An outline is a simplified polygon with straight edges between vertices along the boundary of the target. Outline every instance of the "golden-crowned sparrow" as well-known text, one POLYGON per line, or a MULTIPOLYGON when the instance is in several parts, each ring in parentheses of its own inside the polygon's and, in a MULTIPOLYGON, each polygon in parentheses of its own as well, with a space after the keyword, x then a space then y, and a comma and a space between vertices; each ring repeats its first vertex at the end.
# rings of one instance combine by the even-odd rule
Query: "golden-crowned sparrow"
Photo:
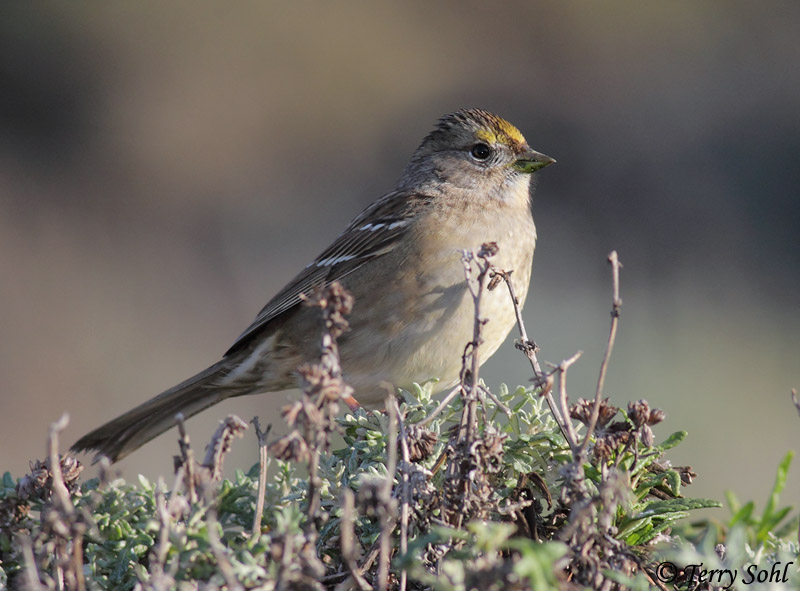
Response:
MULTIPOLYGON (((529 283, 536 236, 530 205, 531 174, 555 161, 531 149, 520 132, 504 119, 483 110, 469 109, 444 116, 416 150, 395 188, 365 209, 328 248, 271 299, 218 363, 89 433, 74 444, 73 450, 94 450, 115 462, 174 425, 177 412, 189 417, 229 397, 286 389, 296 387, 295 368, 319 355, 320 315, 301 303, 301 295, 310 293, 315 287, 338 281, 355 297, 349 331, 338 339, 344 378, 362 404, 374 404, 382 400, 385 381, 403 388, 438 377, 441 388, 454 384, 459 374, 464 347, 472 338, 474 312, 465 281, 461 251, 478 249, 485 242, 496 242, 500 249, 493 262, 500 268, 513 271, 519 300, 524 301, 529 283)), ((484 329, 481 362, 494 353, 515 323, 515 315, 507 293, 497 290, 485 293, 481 314, 490 320, 484 329)))

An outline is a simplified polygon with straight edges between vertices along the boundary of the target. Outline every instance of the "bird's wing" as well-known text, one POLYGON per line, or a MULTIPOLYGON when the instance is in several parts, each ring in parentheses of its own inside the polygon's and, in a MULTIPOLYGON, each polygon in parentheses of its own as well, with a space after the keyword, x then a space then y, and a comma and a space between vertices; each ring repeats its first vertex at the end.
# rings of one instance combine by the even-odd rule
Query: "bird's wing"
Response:
POLYGON ((403 236, 407 234, 413 218, 432 201, 432 197, 420 194, 401 191, 396 191, 386 195, 371 205, 355 218, 342 234, 310 264, 306 267, 265 305, 253 322, 237 339, 225 355, 229 355, 244 347, 272 320, 301 303, 301 295, 308 295, 316 288, 340 280, 370 261, 394 250, 403 236))

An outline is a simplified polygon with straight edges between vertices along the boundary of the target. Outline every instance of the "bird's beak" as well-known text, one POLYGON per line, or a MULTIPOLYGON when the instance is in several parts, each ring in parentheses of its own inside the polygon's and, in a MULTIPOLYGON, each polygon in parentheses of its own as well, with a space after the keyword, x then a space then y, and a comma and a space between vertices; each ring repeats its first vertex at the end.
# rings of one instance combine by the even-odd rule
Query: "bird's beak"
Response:
POLYGON ((557 161, 553 158, 530 149, 527 149, 519 155, 519 157, 512 165, 515 170, 525 173, 532 173, 541 169, 557 161))

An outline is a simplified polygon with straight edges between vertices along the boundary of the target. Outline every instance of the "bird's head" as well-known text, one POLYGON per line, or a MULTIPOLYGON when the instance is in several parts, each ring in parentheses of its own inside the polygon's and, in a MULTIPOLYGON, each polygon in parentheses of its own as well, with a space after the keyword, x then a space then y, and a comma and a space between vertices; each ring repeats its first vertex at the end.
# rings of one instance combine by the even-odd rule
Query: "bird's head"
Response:
POLYGON ((428 187, 442 189, 446 184, 452 190, 478 191, 489 197, 495 197, 506 200, 522 193, 527 197, 531 174, 555 162, 553 158, 531 149, 521 132, 505 119, 486 111, 478 109, 463 109, 442 117, 433 131, 427 135, 415 153, 401 178, 400 185, 406 188, 419 188, 428 187))

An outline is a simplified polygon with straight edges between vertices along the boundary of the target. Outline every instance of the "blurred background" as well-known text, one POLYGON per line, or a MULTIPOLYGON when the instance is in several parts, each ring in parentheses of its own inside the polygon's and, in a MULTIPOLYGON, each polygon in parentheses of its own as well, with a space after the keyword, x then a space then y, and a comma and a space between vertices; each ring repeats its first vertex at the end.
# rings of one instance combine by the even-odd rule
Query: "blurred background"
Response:
MULTIPOLYGON (((47 426, 67 410, 71 417, 63 447, 87 431, 216 361, 272 295, 324 248, 362 208, 392 187, 414 149, 442 113, 474 105, 497 112, 518 126, 533 147, 559 160, 540 174, 533 208, 540 236, 525 317, 543 360, 558 362, 580 349, 585 355, 570 373, 568 387, 573 397, 592 395, 607 336, 612 293, 606 255, 616 248, 622 261, 622 319, 605 389, 618 406, 643 397, 667 414, 656 439, 685 428, 690 436, 670 456, 700 473, 688 494, 718 498, 728 489, 763 506, 780 458, 799 442, 800 420, 788 397, 800 380, 800 3, 722 1, 649 3, 607 2, 427 3, 306 3, 78 5, 5 3, 0 10, 0 468, 22 477, 30 460, 44 457, 47 426)), ((249 420, 255 413, 281 433, 279 409, 296 394, 284 392, 226 402, 188 423, 199 454, 219 420, 232 411, 249 420)), ((169 476, 176 447, 174 430, 118 464, 123 475, 169 476)), ((509 341, 482 373, 490 385, 527 383, 530 370, 509 341)), ((257 462, 256 438, 250 431, 227 462, 228 471, 257 462)), ((790 487, 798 491, 800 466, 794 466, 790 487)))

